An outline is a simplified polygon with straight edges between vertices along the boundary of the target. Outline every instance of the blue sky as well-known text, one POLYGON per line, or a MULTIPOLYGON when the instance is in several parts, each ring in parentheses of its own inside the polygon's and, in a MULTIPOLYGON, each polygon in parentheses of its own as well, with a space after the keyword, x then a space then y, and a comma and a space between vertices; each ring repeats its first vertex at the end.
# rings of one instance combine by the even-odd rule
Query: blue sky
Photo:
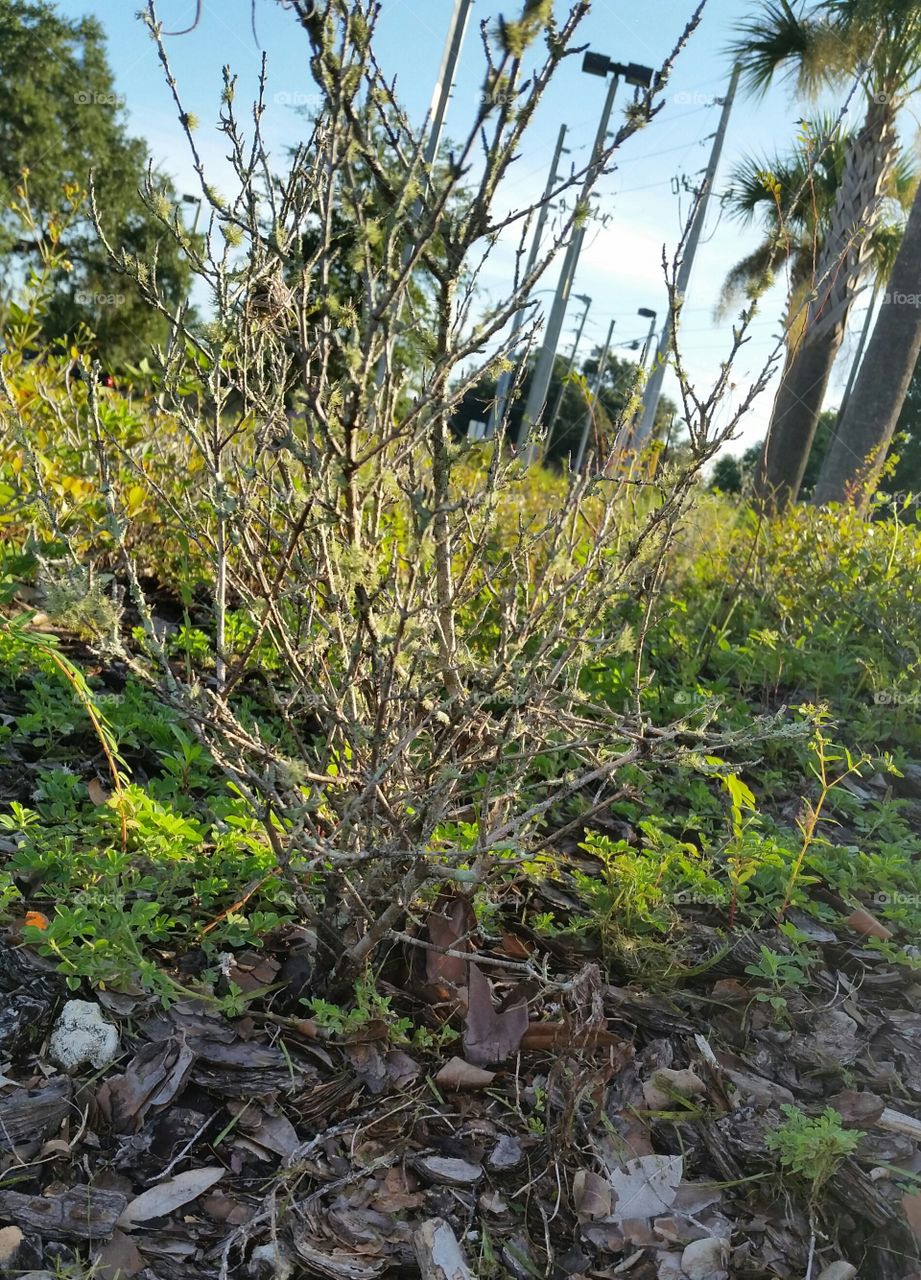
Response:
MULTIPOLYGON (((756 7, 733 0, 709 0, 702 24, 680 58, 660 117, 621 151, 617 171, 605 178, 598 189, 607 224, 588 237, 574 292, 593 296, 582 351, 602 342, 610 319, 616 319, 615 344, 644 336, 648 322, 636 316, 640 306, 666 311, 661 252, 673 253, 690 200, 680 189, 681 176, 692 178, 704 167, 720 110, 712 101, 724 92, 730 71, 726 48, 738 20, 756 7)), ((225 147, 216 127, 223 64, 228 63, 239 78, 237 105, 251 100, 262 55, 250 28, 250 0, 204 0, 203 18, 197 31, 168 41, 173 67, 186 107, 200 119, 197 141, 216 186, 223 186, 225 147)), ((69 16, 96 15, 106 32, 118 91, 124 99, 132 131, 147 139, 153 159, 173 175, 182 191, 196 191, 192 168, 152 41, 135 15, 142 0, 59 0, 58 8, 69 16)), ((682 346, 691 376, 707 390, 730 346, 729 323, 716 323, 713 312, 726 271, 755 244, 755 233, 730 219, 714 200, 688 294, 682 329, 682 346)), ((452 8, 452 0, 384 0, 377 55, 413 118, 421 124, 427 111, 452 8)), ((541 192, 560 123, 566 122, 576 160, 590 149, 605 91, 603 80, 581 74, 577 58, 566 64, 548 95, 501 198, 509 207, 526 204, 541 192)), ((279 0, 256 0, 256 31, 268 57, 269 85, 266 135, 279 160, 305 129, 295 105, 308 104, 312 94, 306 38, 279 0)), ((692 0, 595 0, 579 40, 617 60, 659 65, 681 32, 692 0)), ((804 108, 782 84, 757 101, 740 97, 731 122, 716 190, 723 189, 734 162, 753 151, 765 155, 793 140, 804 108)), ((447 135, 462 133, 479 95, 484 70, 477 23, 520 8, 520 0, 476 0, 447 124, 447 135)), ((736 369, 740 388, 759 369, 779 330, 784 291, 779 285, 769 296, 736 369)), ((195 11, 194 0, 159 0, 158 12, 167 30, 187 25, 195 11)), ((512 246, 499 246, 483 285, 498 294, 511 274, 512 246)), ((748 418, 742 440, 749 443, 762 436, 771 405, 769 391, 748 418)), ((563 342, 569 350, 580 304, 572 302, 563 342)), ((863 322, 863 300, 855 308, 854 330, 863 322)), ((833 403, 841 392, 840 377, 829 392, 833 403)), ((543 281, 550 288, 557 282, 553 266, 543 281)), ((664 392, 675 392, 670 374, 664 392)))

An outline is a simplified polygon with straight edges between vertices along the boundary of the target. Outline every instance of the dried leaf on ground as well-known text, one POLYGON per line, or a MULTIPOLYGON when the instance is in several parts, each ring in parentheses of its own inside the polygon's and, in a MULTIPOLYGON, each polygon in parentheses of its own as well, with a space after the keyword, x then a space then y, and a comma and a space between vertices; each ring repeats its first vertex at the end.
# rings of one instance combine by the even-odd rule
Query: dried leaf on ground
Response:
POLYGON ((856 908, 847 918, 846 925, 862 936, 876 938, 884 941, 892 939, 893 933, 865 908, 856 908))
POLYGON ((616 1198, 613 1214, 620 1220, 649 1218, 668 1212, 674 1203, 683 1172, 683 1160, 681 1156, 667 1156, 655 1154, 627 1161, 625 1168, 611 1172, 611 1182, 616 1198))
POLYGON ((470 963, 468 978, 468 1006, 463 1037, 465 1055, 470 1062, 480 1065, 502 1062, 519 1050, 523 1037, 528 1030, 528 1001, 517 990, 511 994, 501 1011, 495 1008, 488 980, 476 964, 470 963))
POLYGON ((573 1204, 581 1222, 608 1217, 612 1210, 612 1189, 609 1182, 591 1170, 580 1170, 574 1176, 572 1194, 573 1204))
POLYGON ((902 1195, 901 1204, 907 1221, 917 1241, 921 1244, 921 1191, 902 1195))
POLYGON ((451 1186, 466 1187, 475 1185, 484 1175, 483 1166, 477 1163, 457 1158, 432 1155, 419 1158, 415 1163, 416 1169, 426 1178, 431 1181, 451 1186))
POLYGON ((87 784, 87 790, 89 798, 92 804, 96 806, 101 806, 108 803, 111 794, 98 778, 92 777, 87 784))
POLYGON ((486 1087, 495 1080, 496 1073, 467 1062, 461 1057, 455 1056, 450 1059, 435 1076, 436 1084, 445 1089, 473 1089, 486 1087))
POLYGON ((137 1225, 165 1215, 197 1198, 213 1186, 225 1176, 226 1170, 218 1165, 185 1171, 164 1182, 149 1188, 129 1203, 119 1219, 118 1224, 123 1230, 129 1230, 137 1225))
POLYGON ((133 1240, 127 1235, 116 1228, 109 1240, 94 1258, 93 1280, 128 1280, 144 1269, 145 1263, 133 1240))
MULTIPOLYGON (((471 949, 468 938, 476 927, 476 920, 470 901, 461 895, 445 895, 438 898, 426 919, 426 926, 429 939, 434 946, 448 950, 467 951, 471 949)), ((461 958, 443 954, 439 951, 428 950, 426 954, 426 974, 428 982, 435 985, 443 984, 453 987, 462 986, 466 979, 467 962, 461 958)))

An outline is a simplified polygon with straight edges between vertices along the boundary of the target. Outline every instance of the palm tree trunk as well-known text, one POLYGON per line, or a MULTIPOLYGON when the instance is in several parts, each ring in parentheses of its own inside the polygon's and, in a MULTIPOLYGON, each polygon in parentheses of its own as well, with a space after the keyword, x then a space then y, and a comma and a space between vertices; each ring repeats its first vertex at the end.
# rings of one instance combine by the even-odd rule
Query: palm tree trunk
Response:
POLYGON ((774 404, 768 435, 755 480, 755 496, 761 504, 771 509, 782 510, 797 498, 810 453, 824 397, 841 340, 833 331, 827 330, 811 342, 804 342, 788 358, 774 404))
POLYGON ((890 276, 886 293, 859 373, 835 437, 821 469, 814 499, 817 504, 850 501, 862 509, 867 505, 884 463, 921 350, 921 187, 914 200, 904 236, 890 276))
POLYGON ((860 288, 869 251, 868 236, 879 214, 883 186, 898 149, 892 103, 871 101, 862 129, 849 147, 827 237, 817 264, 815 288, 807 304, 803 337, 787 365, 773 408, 766 447, 756 480, 756 493, 763 503, 780 509, 797 499, 834 361, 845 333, 850 310, 860 288))

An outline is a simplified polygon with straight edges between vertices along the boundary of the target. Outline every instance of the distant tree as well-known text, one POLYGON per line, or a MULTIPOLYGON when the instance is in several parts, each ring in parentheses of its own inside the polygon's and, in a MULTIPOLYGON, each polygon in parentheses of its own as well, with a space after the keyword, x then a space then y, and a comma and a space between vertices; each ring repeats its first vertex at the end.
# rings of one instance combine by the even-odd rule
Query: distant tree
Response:
MULTIPOLYGON (((67 185, 86 192, 92 174, 103 225, 114 248, 155 267, 162 294, 173 304, 186 295, 191 275, 174 236, 166 233, 165 221, 176 215, 177 196, 169 178, 155 174, 158 210, 152 212, 139 192, 149 172, 145 143, 130 137, 106 55, 102 25, 90 18, 68 19, 46 0, 0 0, 0 182, 8 197, 0 206, 0 250, 7 285, 14 285, 38 250, 38 241, 61 206, 67 185), (28 196, 37 234, 23 234, 21 222, 7 208, 26 171, 28 196)), ((44 328, 49 339, 72 334, 83 324, 95 333, 102 362, 113 366, 138 359, 151 342, 165 338, 168 323, 142 303, 137 286, 114 267, 98 239, 87 204, 84 213, 70 224, 63 244, 74 270, 59 274, 44 328)))
POLYGON ((741 492, 745 478, 740 458, 735 455, 724 454, 717 459, 713 467, 710 486, 712 490, 728 494, 737 494, 741 492))
POLYGON ((793 74, 800 92, 815 95, 825 87, 858 85, 865 117, 849 146, 823 244, 818 253, 802 320, 802 335, 784 371, 773 408, 766 455, 758 477, 759 496, 780 506, 797 499, 834 361, 846 331, 848 316, 864 278, 869 245, 868 234, 878 222, 886 179, 899 153, 897 122, 902 107, 918 87, 921 70, 921 10, 915 0, 819 0, 794 6, 787 0, 762 0, 754 16, 744 20, 731 53, 743 66, 749 88, 760 94, 779 75, 793 74))
POLYGON ((894 449, 898 459, 891 476, 884 481, 883 487, 886 492, 921 494, 921 365, 915 369, 900 415, 895 438, 894 449))
MULTIPOLYGON (((910 383, 893 440, 890 462, 895 462, 879 482, 879 492, 890 495, 921 494, 921 366, 910 383)), ((749 448, 741 455, 722 453, 715 462, 710 475, 710 489, 729 494, 740 494, 752 480, 763 450, 763 442, 749 448)), ((833 410, 824 412, 820 417, 815 442, 804 476, 802 495, 816 497, 821 474, 835 437, 839 413, 833 410)))
POLYGON ((834 442, 824 465, 815 498, 819 503, 850 501, 864 509, 882 472, 921 354, 921 187, 919 189, 867 348, 834 442))
MULTIPOLYGON (((329 228, 319 213, 310 218, 300 239, 299 252, 290 256, 284 271, 293 286, 311 274, 320 247, 328 233, 337 256, 327 270, 323 288, 325 307, 316 309, 312 318, 320 324, 327 315, 338 323, 351 323, 371 304, 367 283, 367 272, 380 274, 400 256, 403 246, 387 233, 397 206, 407 199, 403 175, 384 126, 380 121, 381 104, 375 104, 361 117, 369 145, 373 147, 373 165, 362 155, 353 156, 337 176, 337 201, 329 213, 329 228)), ((393 326, 394 354, 399 366, 416 373, 432 354, 431 334, 435 324, 436 275, 446 268, 444 242, 435 237, 409 281, 404 304, 393 326)), ((450 200, 446 216, 459 214, 461 199, 459 193, 450 200)), ((437 172, 447 169, 447 159, 441 159, 437 172)), ((396 132, 398 122, 387 120, 387 127, 396 132)), ((334 370, 341 377, 348 375, 345 367, 334 370)), ((292 152, 292 163, 297 161, 297 152, 292 152)))
MULTIPOLYGON (((559 355, 555 362, 547 399, 548 419, 562 392, 558 416, 546 440, 545 462, 556 467, 572 462, 576 454, 589 413, 589 447, 602 454, 612 445, 622 425, 638 373, 637 364, 614 354, 608 358, 597 403, 590 406, 586 393, 594 386, 601 350, 597 348, 582 364, 576 376, 568 376, 568 358, 559 355)), ((496 392, 496 378, 486 377, 464 396, 453 417, 452 424, 457 434, 466 435, 471 422, 488 422, 496 392)), ((513 440, 518 437, 533 370, 533 360, 510 407, 508 415, 508 437, 513 440)), ((665 440, 678 412, 676 405, 664 396, 660 401, 654 426, 653 439, 665 440)), ((669 443, 677 446, 677 437, 669 443)))
MULTIPOLYGON (((724 283, 716 315, 722 319, 744 299, 769 284, 784 270, 788 283, 785 329, 789 359, 803 335, 806 302, 813 285, 817 257, 824 245, 855 134, 840 127, 827 113, 802 123, 796 146, 779 154, 746 156, 732 171, 727 200, 729 214, 744 224, 757 223, 764 235, 754 249, 731 268, 724 283), (817 140, 826 140, 817 155, 817 140)), ((867 272, 875 280, 885 280, 892 269, 918 182, 914 156, 907 150, 901 152, 885 175, 881 212, 868 237, 867 272)))

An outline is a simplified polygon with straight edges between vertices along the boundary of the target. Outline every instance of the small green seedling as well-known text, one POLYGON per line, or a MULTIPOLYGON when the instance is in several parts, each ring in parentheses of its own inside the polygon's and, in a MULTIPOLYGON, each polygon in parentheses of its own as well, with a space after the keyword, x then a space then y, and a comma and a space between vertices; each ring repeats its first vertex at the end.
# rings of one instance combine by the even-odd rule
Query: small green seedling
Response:
POLYGON ((785 991, 802 989, 808 982, 807 962, 799 955, 786 955, 761 945, 759 961, 745 966, 745 973, 759 979, 767 985, 755 991, 754 998, 761 1003, 767 1003, 780 1016, 786 1016, 788 1009, 785 991))
POLYGON ((860 1131, 844 1128, 841 1115, 831 1107, 827 1107, 818 1117, 812 1118, 795 1106, 784 1104, 781 1109, 787 1119, 766 1138, 767 1149, 778 1154, 783 1169, 805 1180, 810 1186, 810 1201, 815 1202, 821 1189, 845 1158, 854 1152, 862 1135, 860 1131))

